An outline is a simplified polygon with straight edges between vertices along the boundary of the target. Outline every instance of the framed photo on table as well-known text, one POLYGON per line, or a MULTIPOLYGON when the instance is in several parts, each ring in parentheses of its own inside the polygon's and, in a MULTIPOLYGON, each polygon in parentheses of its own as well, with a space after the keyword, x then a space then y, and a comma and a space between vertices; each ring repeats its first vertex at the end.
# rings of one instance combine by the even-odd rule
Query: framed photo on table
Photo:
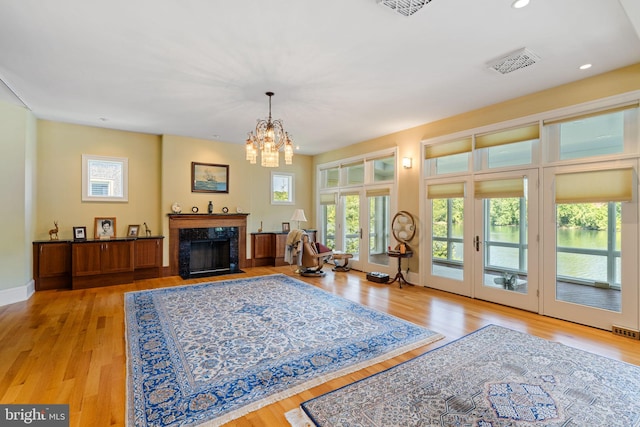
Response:
POLYGON ((282 225, 282 231, 287 233, 290 232, 290 223, 288 222, 283 222, 282 225))
POLYGON ((82 226, 80 227, 73 227, 73 233, 75 242, 76 241, 81 241, 86 240, 86 227, 82 226))
POLYGON ((96 217, 94 221, 94 239, 108 239, 116 237, 116 217, 96 217))
POLYGON ((130 237, 138 237, 139 235, 139 233, 140 225, 129 225, 128 227, 127 236, 130 237))

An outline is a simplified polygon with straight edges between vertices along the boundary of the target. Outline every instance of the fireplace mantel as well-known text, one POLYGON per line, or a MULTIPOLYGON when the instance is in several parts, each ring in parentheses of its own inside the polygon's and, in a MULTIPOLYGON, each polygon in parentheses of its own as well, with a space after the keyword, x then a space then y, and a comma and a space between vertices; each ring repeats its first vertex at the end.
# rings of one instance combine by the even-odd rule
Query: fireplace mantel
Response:
POLYGON ((238 227, 238 232, 239 240, 238 244, 239 268, 245 268, 250 266, 246 258, 246 239, 247 219, 248 213, 243 213, 225 214, 169 214, 169 264, 170 276, 179 275, 179 229, 200 228, 225 227, 238 227))

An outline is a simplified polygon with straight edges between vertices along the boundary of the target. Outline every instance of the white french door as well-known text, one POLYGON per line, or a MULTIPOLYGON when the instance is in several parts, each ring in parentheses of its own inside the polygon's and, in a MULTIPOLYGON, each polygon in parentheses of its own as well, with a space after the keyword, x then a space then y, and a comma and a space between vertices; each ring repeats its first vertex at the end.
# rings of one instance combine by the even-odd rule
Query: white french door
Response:
POLYGON ((473 256, 471 243, 473 236, 473 199, 471 194, 472 182, 471 176, 463 177, 429 179, 426 189, 426 205, 427 223, 431 232, 425 234, 426 261, 421 268, 424 273, 426 286, 466 296, 472 297, 472 264, 473 256))
POLYGON ((530 311, 539 312, 538 257, 538 173, 536 169, 518 171, 477 175, 474 181, 474 218, 472 246, 474 271, 473 276, 473 296, 477 298, 530 311))
POLYGON ((344 192, 340 194, 339 210, 340 212, 338 230, 341 230, 339 238, 336 244, 336 249, 354 255, 349 264, 352 268, 362 271, 376 271, 390 273, 389 260, 387 249, 389 245, 390 219, 390 197, 388 189, 362 189, 352 192, 344 192))
POLYGON ((545 168, 543 178, 545 203, 543 217, 544 231, 544 265, 543 314, 608 330, 614 325, 636 330, 640 329, 638 307, 639 296, 638 273, 639 257, 637 175, 638 166, 636 159, 586 165, 545 168), (584 200, 563 200, 563 182, 569 182, 569 197, 575 196, 584 200), (589 221, 593 224, 586 228, 585 224, 575 225, 574 221, 589 221))

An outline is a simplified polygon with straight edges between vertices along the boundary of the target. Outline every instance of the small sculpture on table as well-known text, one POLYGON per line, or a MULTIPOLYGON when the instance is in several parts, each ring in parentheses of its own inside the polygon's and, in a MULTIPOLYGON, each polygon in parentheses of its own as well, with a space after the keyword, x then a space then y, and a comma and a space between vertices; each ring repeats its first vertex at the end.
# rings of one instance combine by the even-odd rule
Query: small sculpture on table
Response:
POLYGON ((150 237, 152 234, 151 230, 148 227, 146 223, 147 222, 143 222, 143 224, 145 228, 145 236, 150 237))
POLYGON ((58 222, 57 219, 54 223, 55 228, 49 230, 50 241, 51 240, 58 240, 58 233, 59 229, 58 226, 58 222))

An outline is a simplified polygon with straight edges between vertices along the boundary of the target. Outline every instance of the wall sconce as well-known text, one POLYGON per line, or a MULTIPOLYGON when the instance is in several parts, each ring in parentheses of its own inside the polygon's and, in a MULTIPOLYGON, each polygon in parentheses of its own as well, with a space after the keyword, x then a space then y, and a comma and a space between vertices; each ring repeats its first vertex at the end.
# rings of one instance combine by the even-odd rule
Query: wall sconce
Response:
POLYGON ((403 168, 408 169, 412 168, 412 158, 410 157, 406 157, 402 158, 402 164, 403 168))

